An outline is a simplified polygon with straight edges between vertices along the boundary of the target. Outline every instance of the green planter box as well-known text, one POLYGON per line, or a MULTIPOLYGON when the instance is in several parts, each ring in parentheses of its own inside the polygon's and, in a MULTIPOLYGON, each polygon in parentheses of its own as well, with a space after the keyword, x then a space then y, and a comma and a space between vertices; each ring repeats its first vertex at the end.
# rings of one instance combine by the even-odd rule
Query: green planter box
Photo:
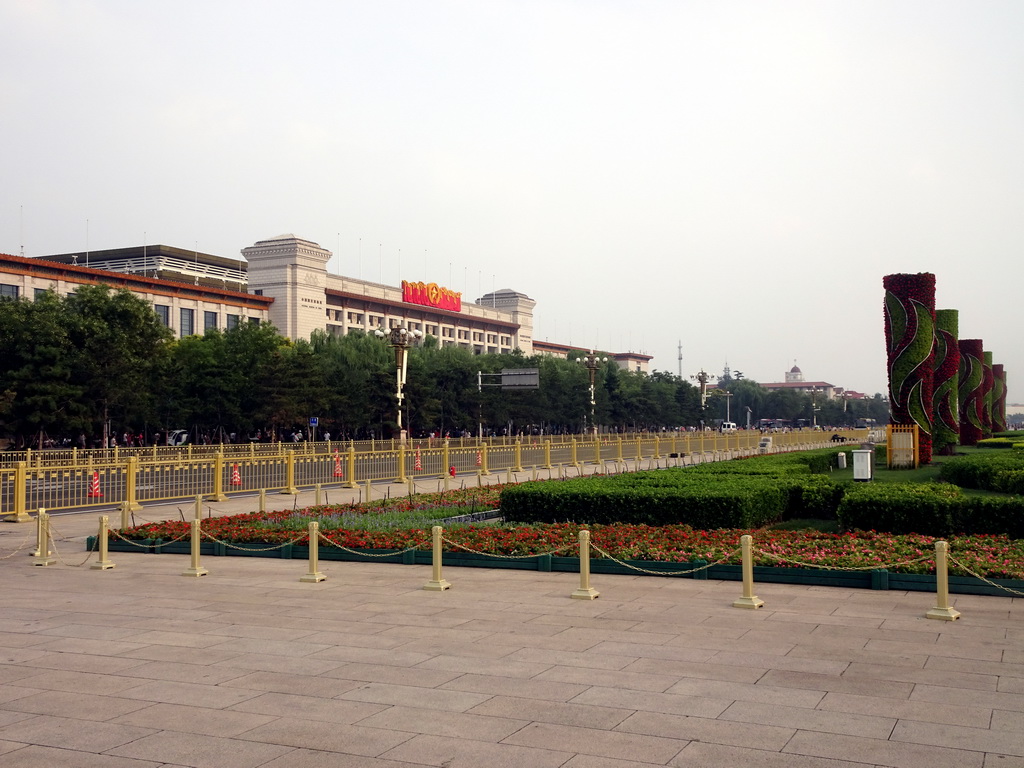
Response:
MULTIPOLYGON (((807 585, 859 589, 936 592, 935 575, 893 573, 883 569, 872 571, 850 571, 754 566, 754 582, 807 585)), ((459 551, 445 551, 442 556, 442 565, 454 567, 477 567, 579 573, 579 558, 545 555, 524 559, 510 559, 459 551)), ((319 550, 319 560, 394 563, 428 565, 432 564, 432 552, 424 550, 402 552, 378 549, 359 550, 352 552, 321 544, 319 550)), ((221 555, 309 560, 309 546, 288 545, 267 550, 268 543, 252 542, 238 547, 249 546, 254 550, 235 549, 213 542, 203 542, 200 555, 221 555)), ((148 552, 162 554, 190 554, 190 542, 186 540, 165 544, 160 540, 145 540, 139 547, 113 538, 107 547, 111 551, 148 552)), ((1015 595, 971 577, 949 576, 950 593, 1011 597, 1015 595)), ((741 565, 715 565, 708 568, 671 577, 742 582, 741 565)), ((689 571, 703 565, 703 562, 623 561, 635 567, 657 572, 689 571)), ((608 559, 591 558, 591 573, 595 575, 610 574, 636 575, 640 572, 608 559)), ((1024 592, 1024 580, 990 579, 994 584, 1024 592)), ((87 549, 95 547, 95 537, 88 537, 87 549)))

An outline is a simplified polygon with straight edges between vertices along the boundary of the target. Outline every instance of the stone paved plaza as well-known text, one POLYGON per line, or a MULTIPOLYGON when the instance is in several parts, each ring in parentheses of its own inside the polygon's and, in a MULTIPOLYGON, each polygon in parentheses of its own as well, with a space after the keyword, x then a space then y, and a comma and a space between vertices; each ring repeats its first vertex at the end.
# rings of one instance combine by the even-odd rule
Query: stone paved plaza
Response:
MULTIPOLYGON (((152 768, 175 765, 202 768, 416 767, 637 768, 642 766, 824 768, 883 766, 942 768, 1024 768, 1024 599, 954 596, 962 617, 957 623, 924 619, 935 595, 757 584, 765 608, 755 611, 732 608, 739 583, 638 576, 595 576, 591 583, 602 595, 594 602, 568 598, 579 582, 576 574, 446 567, 450 590, 440 593, 420 589, 431 576, 428 566, 320 561, 326 582, 301 583, 305 561, 204 556, 205 578, 183 578, 187 556, 112 552, 116 569, 101 571, 61 564, 33 567, 26 549, 0 562, 0 763, 3 767, 152 768)), ((83 537, 95 529, 95 514, 55 517, 60 556, 71 565, 85 560, 83 537)), ((0 556, 11 553, 35 526, 0 524, 0 556)), ((144 513, 178 517, 174 506, 144 513)))

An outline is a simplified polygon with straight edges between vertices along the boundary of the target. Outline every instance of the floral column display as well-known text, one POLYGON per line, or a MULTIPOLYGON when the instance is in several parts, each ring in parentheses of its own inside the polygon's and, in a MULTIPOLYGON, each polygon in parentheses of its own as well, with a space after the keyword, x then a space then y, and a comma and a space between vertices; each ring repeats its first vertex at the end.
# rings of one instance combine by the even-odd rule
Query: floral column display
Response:
POLYGON ((983 439, 992 437, 992 396, 994 387, 993 364, 993 353, 989 351, 984 351, 983 356, 983 383, 982 416, 981 415, 983 439))
POLYGON ((935 344, 933 366, 933 449, 936 454, 952 455, 959 440, 960 426, 958 391, 958 379, 960 360, 960 353, 958 343, 958 310, 945 309, 935 311, 935 344))
POLYGON ((1007 431, 1006 413, 1006 398, 1007 394, 1006 385, 1006 378, 1004 365, 996 363, 993 367, 994 388, 993 393, 992 427, 994 432, 1003 432, 1007 431))
POLYGON ((983 358, 983 342, 979 339, 959 340, 960 357, 959 384, 960 427, 960 441, 963 446, 974 446, 982 437, 983 385, 984 381, 983 358))
POLYGON ((933 372, 934 325, 935 321, 935 276, 929 273, 887 275, 882 279, 885 292, 884 309, 888 364, 890 411, 890 419, 893 424, 917 425, 919 429, 919 464, 929 464, 932 453, 933 372))

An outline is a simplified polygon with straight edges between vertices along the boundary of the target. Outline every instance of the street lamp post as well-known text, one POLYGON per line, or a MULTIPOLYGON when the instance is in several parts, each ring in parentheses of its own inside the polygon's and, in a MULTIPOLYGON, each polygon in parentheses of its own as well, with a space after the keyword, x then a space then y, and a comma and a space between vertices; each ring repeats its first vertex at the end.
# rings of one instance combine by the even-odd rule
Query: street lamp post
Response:
POLYGON ((595 394, 595 381, 596 371, 601 364, 607 362, 608 357, 601 357, 591 350, 589 354, 577 359, 577 363, 582 363, 587 369, 589 373, 589 387, 591 414, 591 423, 590 430, 595 436, 598 431, 595 416, 596 401, 595 394))
POLYGON ((388 332, 382 327, 377 328, 374 333, 378 338, 385 339, 395 352, 396 370, 397 425, 399 430, 400 442, 404 444, 407 436, 407 432, 403 425, 403 419, 404 389, 406 381, 408 350, 412 343, 423 335, 421 330, 409 330, 402 326, 396 326, 388 332))
POLYGON ((821 410, 816 404, 816 394, 818 390, 816 386, 812 386, 811 389, 812 422, 812 428, 816 429, 817 427, 816 415, 819 410, 821 410))

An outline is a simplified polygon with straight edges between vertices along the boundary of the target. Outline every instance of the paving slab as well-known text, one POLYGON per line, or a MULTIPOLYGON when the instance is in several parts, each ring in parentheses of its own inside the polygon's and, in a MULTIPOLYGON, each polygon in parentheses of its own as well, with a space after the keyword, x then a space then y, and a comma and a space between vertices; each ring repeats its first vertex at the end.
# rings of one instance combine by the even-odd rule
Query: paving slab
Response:
MULTIPOLYGON (((756 585, 765 606, 756 612, 734 609, 739 583, 639 576, 592 575, 597 601, 571 600, 578 575, 495 569, 447 568, 451 591, 425 592, 430 567, 366 562, 322 562, 329 579, 316 585, 298 581, 308 568, 304 561, 204 556, 205 578, 183 578, 188 557, 116 552, 111 572, 60 564, 38 568, 22 553, 0 561, 0 763, 6 768, 64 765, 112 768, 312 768, 316 766, 490 768, 631 768, 672 765, 693 768, 867 768, 1024 768, 1024 599, 954 595, 960 621, 927 621, 934 595, 791 585, 756 585)), ((59 518, 61 556, 69 563, 80 563, 96 517, 66 515, 59 518)), ((244 511, 235 499, 217 506, 221 512, 244 511)))

